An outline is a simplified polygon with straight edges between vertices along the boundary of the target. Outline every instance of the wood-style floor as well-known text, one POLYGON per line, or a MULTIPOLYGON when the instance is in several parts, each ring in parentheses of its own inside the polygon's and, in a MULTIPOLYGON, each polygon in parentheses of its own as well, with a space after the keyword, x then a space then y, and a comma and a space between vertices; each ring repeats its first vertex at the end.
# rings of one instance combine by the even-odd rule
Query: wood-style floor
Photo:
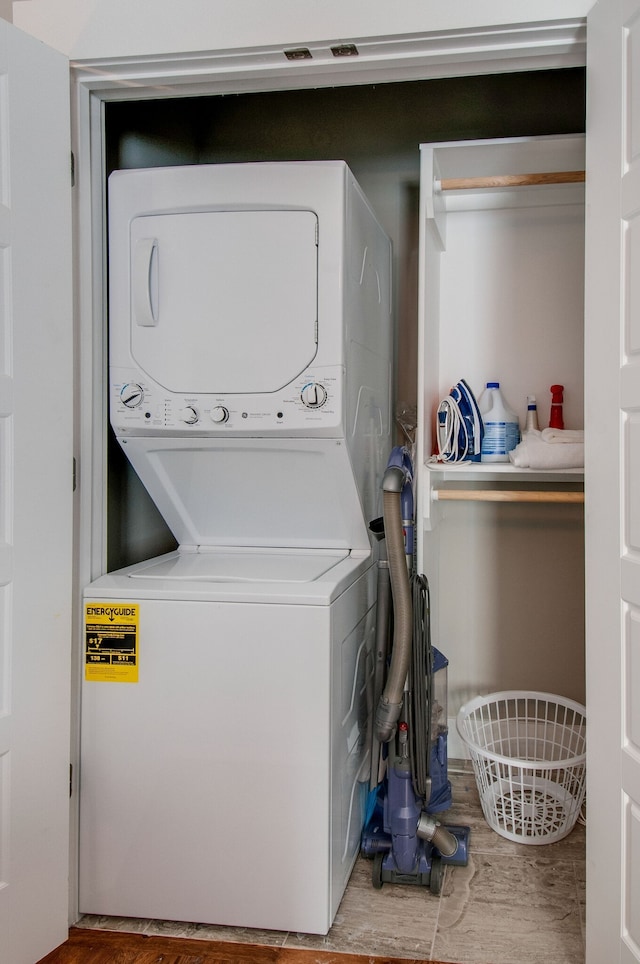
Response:
POLYGON ((382 957, 359 954, 257 945, 178 938, 72 928, 67 942, 41 960, 38 964, 379 964, 426 964, 416 959, 382 957))

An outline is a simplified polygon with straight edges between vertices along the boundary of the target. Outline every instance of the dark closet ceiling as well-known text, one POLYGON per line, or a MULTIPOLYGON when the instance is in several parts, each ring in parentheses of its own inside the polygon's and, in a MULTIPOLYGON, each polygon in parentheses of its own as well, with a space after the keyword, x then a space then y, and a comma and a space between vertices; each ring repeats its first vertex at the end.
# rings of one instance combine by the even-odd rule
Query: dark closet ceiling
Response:
POLYGON ((107 103, 106 113, 109 168, 137 166, 135 144, 165 149, 166 157, 157 163, 201 163, 258 160, 322 159, 339 158, 352 161, 364 156, 415 153, 419 142, 585 132, 585 71, 581 68, 563 69, 373 85, 293 90, 107 103))

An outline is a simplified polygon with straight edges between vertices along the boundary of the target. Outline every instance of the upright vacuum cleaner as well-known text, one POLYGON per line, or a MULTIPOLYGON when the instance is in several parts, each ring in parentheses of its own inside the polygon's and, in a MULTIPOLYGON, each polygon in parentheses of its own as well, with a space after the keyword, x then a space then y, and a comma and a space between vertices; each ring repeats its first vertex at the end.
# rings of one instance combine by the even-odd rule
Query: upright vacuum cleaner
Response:
POLYGON ((413 563, 413 474, 409 451, 401 446, 393 448, 383 480, 383 519, 371 524, 374 532, 386 539, 387 559, 379 563, 378 604, 374 698, 377 704, 371 739, 372 764, 368 810, 361 842, 361 854, 373 859, 372 882, 377 889, 387 882, 428 886, 433 894, 440 894, 446 865, 467 865, 469 827, 439 824, 434 815, 450 808, 452 800, 447 764, 447 659, 431 644, 429 587, 425 576, 415 574, 413 563))

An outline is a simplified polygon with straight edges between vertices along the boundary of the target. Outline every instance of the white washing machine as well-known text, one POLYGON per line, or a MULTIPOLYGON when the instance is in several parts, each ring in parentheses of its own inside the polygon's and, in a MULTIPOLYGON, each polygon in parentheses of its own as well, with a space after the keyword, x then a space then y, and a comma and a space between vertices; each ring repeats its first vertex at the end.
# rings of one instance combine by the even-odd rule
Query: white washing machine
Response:
POLYGON ((379 514, 378 493, 390 446, 390 245, 347 166, 341 162, 290 162, 138 170, 113 173, 109 188, 110 337, 110 413, 115 435, 179 542, 179 550, 101 577, 85 589, 86 636, 81 736, 80 912, 321 933, 331 926, 357 853, 369 778, 368 739, 375 614, 375 564, 367 523, 379 514))

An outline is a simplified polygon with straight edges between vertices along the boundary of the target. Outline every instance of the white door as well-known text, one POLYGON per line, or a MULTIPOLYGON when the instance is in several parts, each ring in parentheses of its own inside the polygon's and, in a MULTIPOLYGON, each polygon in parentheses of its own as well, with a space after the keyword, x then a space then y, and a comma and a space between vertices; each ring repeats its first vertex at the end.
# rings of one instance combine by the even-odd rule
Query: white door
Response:
POLYGON ((640 962, 640 3, 636 0, 600 0, 589 14, 588 36, 587 183, 586 415, 588 427, 586 465, 588 784, 587 799, 587 964, 640 962))
POLYGON ((68 907, 69 742, 72 483, 70 163, 68 61, 0 19, 0 954, 3 964, 32 964, 66 939, 68 907))

